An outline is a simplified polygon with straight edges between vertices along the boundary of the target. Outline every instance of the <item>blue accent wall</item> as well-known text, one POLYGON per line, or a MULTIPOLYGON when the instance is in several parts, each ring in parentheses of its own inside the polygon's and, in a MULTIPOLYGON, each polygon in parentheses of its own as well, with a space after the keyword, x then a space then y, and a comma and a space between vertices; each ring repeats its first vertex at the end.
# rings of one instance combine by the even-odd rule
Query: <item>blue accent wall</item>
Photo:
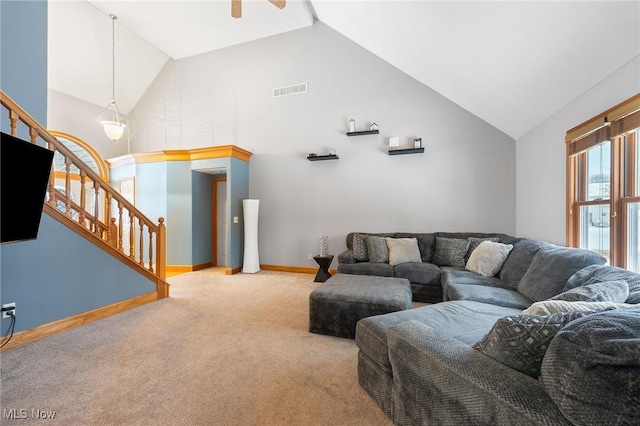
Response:
POLYGON ((167 164, 163 162, 161 163, 144 163, 136 165, 135 180, 135 206, 145 214, 150 219, 157 223, 160 217, 165 217, 165 224, 169 227, 169 222, 167 207, 167 164))
POLYGON ((191 210, 192 202, 192 175, 189 161, 171 161, 166 163, 167 171, 167 192, 166 196, 167 216, 167 258, 170 265, 192 265, 192 214, 191 210))
MULTIPOLYGON (((155 291, 155 284, 143 275, 130 268, 119 260, 107 254, 94 244, 71 230, 47 214, 43 214, 37 240, 2 245, 0 275, 2 286, 2 303, 16 302, 16 332, 24 330, 144 294, 155 291)), ((6 335, 9 320, 5 318, 2 322, 2 333, 6 335)))
POLYGON ((212 210, 212 181, 214 176, 209 173, 212 169, 226 171, 227 181, 227 213, 229 220, 229 231, 227 235, 227 268, 237 268, 242 267, 244 238, 242 219, 235 225, 232 217, 242 218, 242 200, 249 197, 249 163, 232 157, 217 158, 183 161, 161 161, 136 164, 134 169, 129 165, 115 166, 110 171, 111 182, 115 182, 127 177, 132 177, 131 171, 135 169, 135 180, 136 206, 150 218, 154 220, 164 216, 167 229, 167 266, 194 266, 212 261, 212 210))
MULTIPOLYGON (((11 1, 1 0, 0 5, 0 88, 6 93, 42 125, 46 128, 47 120, 47 48, 48 6, 46 1, 11 1)), ((3 117, 1 130, 7 133, 8 121, 3 117)), ((29 136, 20 132, 20 136, 24 138, 29 136)))
MULTIPOLYGON (((230 218, 237 216, 242 220, 237 224, 232 223, 228 237, 228 268, 234 268, 241 267, 243 262, 244 232, 243 213, 242 200, 250 197, 249 190, 249 163, 234 158, 230 158, 231 165, 228 178, 228 205, 230 218)), ((260 220, 257 227, 260 234, 260 220)), ((264 206, 260 205, 260 211, 264 206)))

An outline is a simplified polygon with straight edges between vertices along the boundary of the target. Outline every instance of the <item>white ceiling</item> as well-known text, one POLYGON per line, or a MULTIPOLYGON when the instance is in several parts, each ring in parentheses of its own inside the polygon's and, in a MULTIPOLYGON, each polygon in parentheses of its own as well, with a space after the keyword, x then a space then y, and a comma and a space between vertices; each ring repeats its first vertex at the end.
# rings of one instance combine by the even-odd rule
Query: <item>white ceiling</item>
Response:
POLYGON ((126 113, 132 109, 169 58, 178 59, 313 25, 314 15, 321 21, 401 70, 516 139, 640 54, 640 1, 548 1, 530 2, 508 1, 393 1, 289 0, 281 11, 266 0, 243 0, 243 16, 239 20, 230 16, 231 0, 184 1, 176 0, 100 0, 49 0, 49 88, 105 107, 111 98, 111 21, 107 14, 116 13, 116 99, 121 110, 126 113))

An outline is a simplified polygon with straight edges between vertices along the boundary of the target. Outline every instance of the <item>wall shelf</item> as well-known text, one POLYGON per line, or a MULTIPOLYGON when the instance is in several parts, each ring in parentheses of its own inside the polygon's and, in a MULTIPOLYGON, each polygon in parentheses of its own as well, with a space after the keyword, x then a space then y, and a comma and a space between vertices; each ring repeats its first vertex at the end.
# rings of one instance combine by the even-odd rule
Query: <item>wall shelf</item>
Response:
POLYGON ((414 154, 423 153, 424 153, 424 147, 419 148, 399 149, 388 150, 388 154, 391 155, 414 154))
POLYGON ((379 134, 379 130, 367 130, 365 131, 359 131, 351 132, 347 132, 347 136, 357 136, 375 134, 379 134))
POLYGON ((336 160, 340 158, 339 157, 338 155, 318 155, 320 156, 311 157, 313 156, 309 156, 306 158, 310 161, 332 160, 336 160))

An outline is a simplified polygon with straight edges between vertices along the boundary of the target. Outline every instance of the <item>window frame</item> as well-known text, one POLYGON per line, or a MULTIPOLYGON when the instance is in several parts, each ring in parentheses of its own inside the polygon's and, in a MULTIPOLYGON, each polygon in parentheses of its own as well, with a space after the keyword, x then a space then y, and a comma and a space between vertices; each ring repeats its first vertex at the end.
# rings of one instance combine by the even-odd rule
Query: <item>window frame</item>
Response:
POLYGON ((566 245, 572 247, 581 247, 580 211, 582 206, 599 205, 609 205, 609 265, 627 268, 628 249, 627 220, 629 204, 640 202, 640 190, 637 186, 639 140, 637 133, 640 126, 640 93, 570 130, 566 133, 566 245), (610 141, 610 188, 608 200, 588 200, 587 151, 606 141, 610 141))

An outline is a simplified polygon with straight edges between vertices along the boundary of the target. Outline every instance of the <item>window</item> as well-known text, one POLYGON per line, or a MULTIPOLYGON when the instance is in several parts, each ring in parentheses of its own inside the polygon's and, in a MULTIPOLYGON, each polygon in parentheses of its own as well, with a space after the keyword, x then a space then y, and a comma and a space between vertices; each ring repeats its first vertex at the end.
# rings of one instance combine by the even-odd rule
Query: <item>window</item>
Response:
POLYGON ((607 258, 609 264, 640 272, 640 156, 638 142, 640 138, 640 94, 628 100, 567 132, 567 242, 569 246, 584 248, 600 253, 607 258))

